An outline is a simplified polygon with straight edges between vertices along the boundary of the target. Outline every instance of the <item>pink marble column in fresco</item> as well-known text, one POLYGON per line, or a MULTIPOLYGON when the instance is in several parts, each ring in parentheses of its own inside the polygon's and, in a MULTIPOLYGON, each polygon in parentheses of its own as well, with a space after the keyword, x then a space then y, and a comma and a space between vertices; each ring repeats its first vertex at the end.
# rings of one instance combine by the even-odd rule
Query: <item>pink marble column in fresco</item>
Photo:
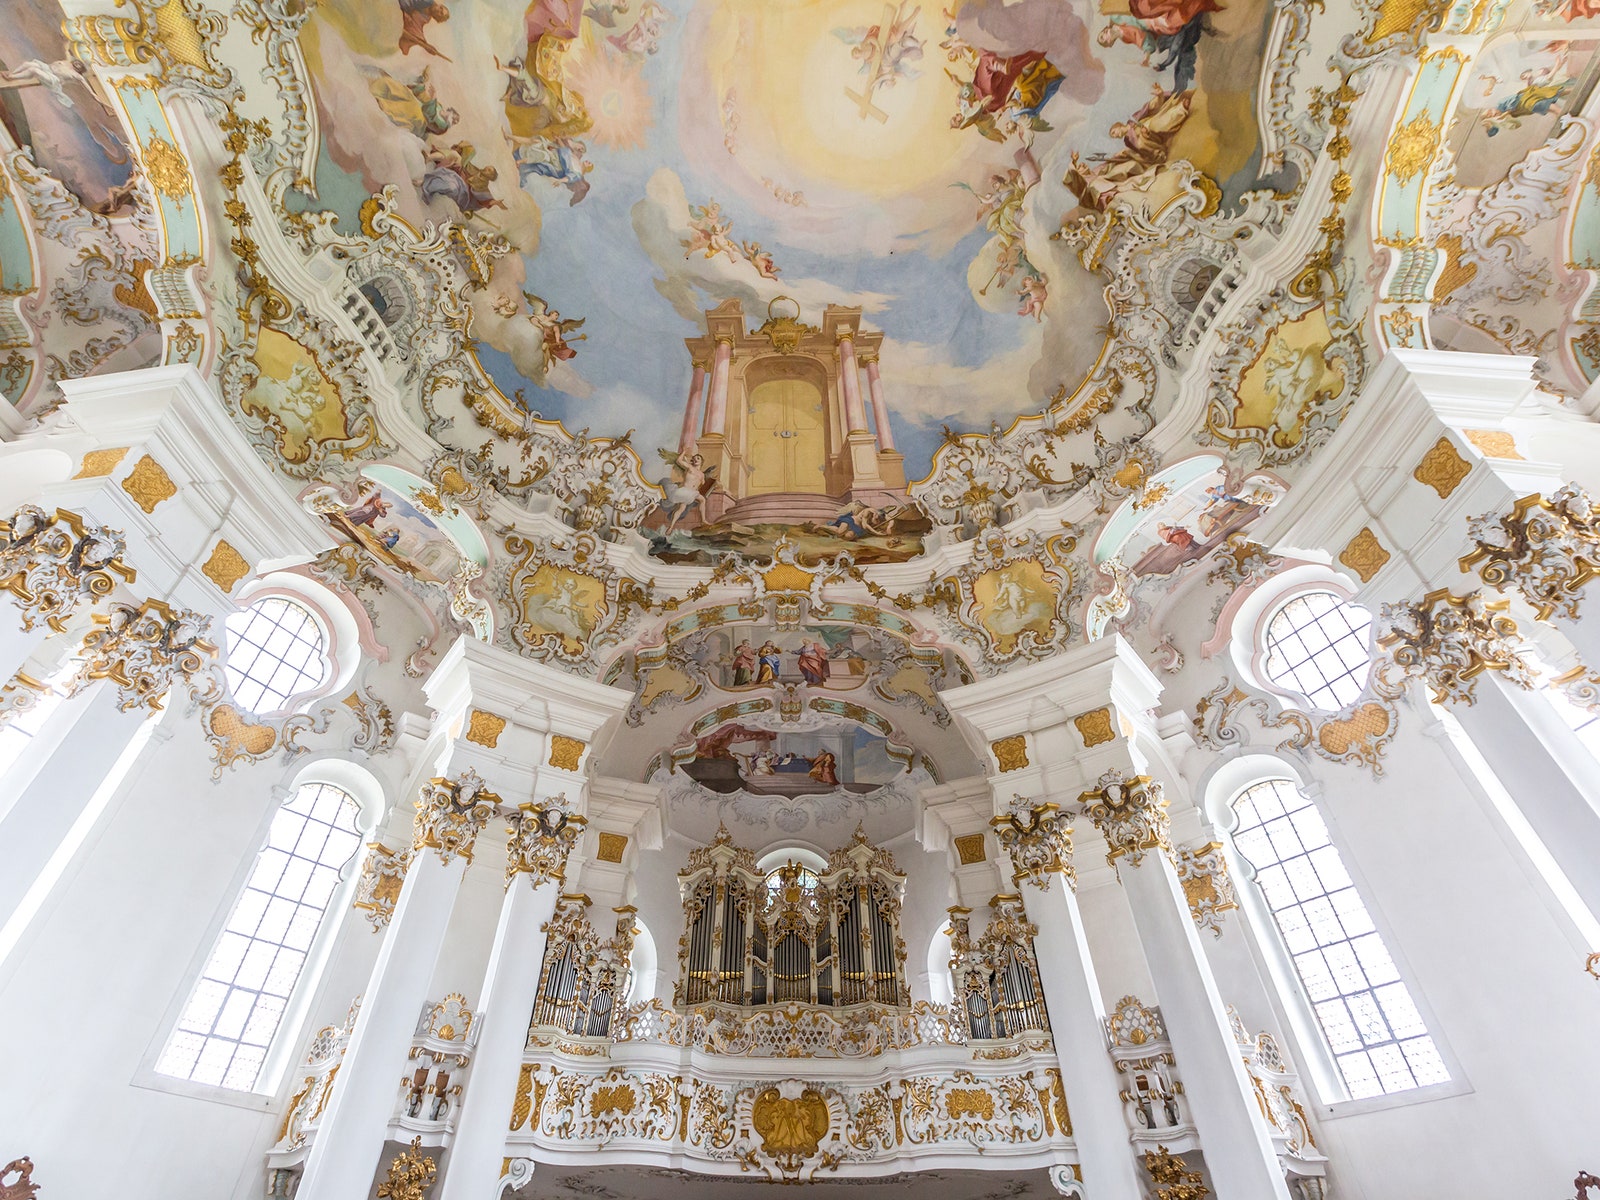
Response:
POLYGON ((837 336, 837 349, 839 360, 840 380, 845 409, 847 433, 867 432, 865 411, 860 388, 859 376, 852 336, 849 330, 841 330, 837 336))
POLYGON ((864 354, 861 359, 866 369, 870 397, 879 450, 885 452, 891 452, 896 449, 883 393, 877 354, 864 354))
POLYGON ((725 434, 729 371, 732 349, 731 340, 717 339, 711 371, 710 392, 707 403, 704 427, 704 434, 725 434))
POLYGON ((693 373, 689 391, 685 416, 680 437, 679 452, 684 453, 697 442, 699 437, 705 401, 706 363, 696 360, 693 366, 693 373))

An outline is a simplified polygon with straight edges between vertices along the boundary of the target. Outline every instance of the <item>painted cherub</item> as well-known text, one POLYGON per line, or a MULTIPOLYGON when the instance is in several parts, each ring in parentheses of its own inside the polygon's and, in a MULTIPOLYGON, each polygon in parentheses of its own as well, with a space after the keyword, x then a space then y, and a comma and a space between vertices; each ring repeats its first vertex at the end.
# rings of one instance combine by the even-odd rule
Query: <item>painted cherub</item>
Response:
POLYGON ((745 258, 763 278, 776 280, 780 270, 769 251, 764 250, 758 242, 748 241, 743 243, 740 248, 745 258))
POLYGON ((679 242, 686 247, 685 259, 691 257, 695 251, 701 250, 708 260, 724 252, 731 261, 738 262, 740 258, 740 246, 730 236, 731 220, 725 218, 719 204, 710 199, 704 206, 691 205, 689 226, 692 236, 679 242))

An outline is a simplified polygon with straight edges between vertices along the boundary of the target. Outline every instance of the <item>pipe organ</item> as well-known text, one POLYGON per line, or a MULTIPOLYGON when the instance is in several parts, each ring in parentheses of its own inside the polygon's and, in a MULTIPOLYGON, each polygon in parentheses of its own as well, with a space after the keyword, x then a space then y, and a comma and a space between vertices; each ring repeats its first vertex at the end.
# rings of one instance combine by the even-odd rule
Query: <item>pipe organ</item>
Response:
POLYGON ((1049 1031, 1034 947, 1038 927, 1026 919, 1019 896, 1001 896, 990 899, 993 914, 981 937, 974 941, 969 927, 971 909, 950 908, 951 967, 956 1005, 965 1012, 969 1037, 975 1040, 1009 1038, 1025 1032, 1049 1031))
POLYGON ((629 961, 633 946, 636 908, 628 906, 614 910, 618 915, 613 938, 603 941, 588 922, 587 910, 592 901, 585 895, 563 895, 547 928, 547 938, 538 995, 529 1027, 555 1029, 573 1037, 610 1037, 613 1011, 626 1001, 631 980, 629 961))
POLYGON ((903 1007, 911 1003, 905 980, 905 946, 898 929, 905 879, 887 851, 871 846, 860 829, 851 844, 834 852, 821 873, 792 861, 769 872, 760 871, 750 850, 737 848, 724 828, 710 846, 692 850, 687 868, 679 876, 687 929, 680 942, 680 975, 674 1001, 681 1009, 712 1002, 748 1008, 791 1003, 838 1007, 870 1003, 903 1007))

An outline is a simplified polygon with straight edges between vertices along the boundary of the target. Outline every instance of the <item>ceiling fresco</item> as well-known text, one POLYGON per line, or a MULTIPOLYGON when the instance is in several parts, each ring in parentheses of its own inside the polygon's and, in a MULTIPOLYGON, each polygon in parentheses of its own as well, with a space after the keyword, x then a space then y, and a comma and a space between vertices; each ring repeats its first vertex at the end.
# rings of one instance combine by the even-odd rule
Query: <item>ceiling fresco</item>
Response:
POLYGON ((1389 348, 1426 346, 1534 355, 1548 405, 1574 403, 1600 374, 1599 5, 1592 0, 1109 0, 335 0, 77 0, 27 5, 0 29, 0 388, 24 420, 54 421, 63 378, 161 364, 193 364, 282 483, 339 541, 311 570, 364 614, 363 645, 414 685, 462 632, 634 693, 614 774, 662 789, 672 810, 707 835, 724 819, 796 832, 863 820, 876 838, 912 827, 914 786, 978 771, 937 692, 1117 631, 1178 680, 1186 654, 1215 650, 1177 625, 1222 615, 1234 590, 1283 566, 1251 538, 1328 441, 1389 348))

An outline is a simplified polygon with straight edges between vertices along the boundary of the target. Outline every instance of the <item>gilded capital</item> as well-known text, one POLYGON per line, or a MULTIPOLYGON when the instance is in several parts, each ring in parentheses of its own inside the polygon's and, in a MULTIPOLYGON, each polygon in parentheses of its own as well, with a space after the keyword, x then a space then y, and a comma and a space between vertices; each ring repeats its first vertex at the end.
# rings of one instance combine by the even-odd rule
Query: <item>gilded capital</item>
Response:
POLYGON ((1600 517, 1583 488, 1567 484, 1547 498, 1536 494, 1517 500, 1508 514, 1486 513, 1469 521, 1469 534, 1476 549, 1459 560, 1462 571, 1476 571, 1483 582, 1501 592, 1512 586, 1521 591, 1542 621, 1557 613, 1576 620, 1583 587, 1600 574, 1600 517))
POLYGON ((204 639, 211 620, 192 611, 173 608, 160 600, 150 599, 141 605, 113 604, 108 613, 95 615, 95 626, 84 638, 82 663, 71 690, 76 693, 98 679, 109 680, 119 691, 121 711, 143 708, 159 712, 166 693, 179 682, 188 682, 216 652, 216 647, 204 639))
POLYGON ((130 582, 136 574, 121 562, 126 542, 122 532, 99 526, 86 526, 79 515, 58 508, 53 515, 34 505, 23 505, 9 521, 0 520, 0 592, 10 593, 18 607, 23 630, 32 630, 40 620, 59 633, 82 604, 91 605, 114 589, 119 579, 130 582))
POLYGON ((413 854, 429 847, 437 852, 442 863, 449 864, 458 854, 470 863, 475 839, 501 802, 500 797, 488 789, 480 776, 470 768, 455 779, 436 777, 423 786, 417 801, 414 821, 413 854))
POLYGON ((1076 889, 1076 876, 1072 861, 1072 837, 1070 819, 1053 803, 1031 805, 1019 795, 1014 800, 1012 813, 991 820, 997 840, 1010 856, 1014 869, 1013 880, 1019 884, 1025 880, 1041 890, 1048 890, 1052 876, 1062 874, 1069 888, 1076 889))
POLYGON ((564 795, 559 795, 541 805, 525 802, 510 817, 506 882, 508 887, 518 874, 527 874, 535 888, 549 882, 563 882, 567 858, 587 822, 587 818, 569 812, 564 795))
POLYGON ((1142 861, 1146 851, 1154 849, 1171 854, 1170 824, 1161 784, 1143 775, 1127 777, 1114 768, 1100 777, 1095 788, 1084 792, 1080 797, 1086 813, 1108 843, 1107 861, 1114 866, 1120 857, 1136 865, 1142 861))
POLYGON ((1520 687, 1531 688, 1537 683, 1535 672, 1524 656, 1516 624, 1506 612, 1508 601, 1488 602, 1479 591, 1458 597, 1443 588, 1429 593, 1418 603, 1384 604, 1380 616, 1387 630, 1377 642, 1387 652, 1388 660, 1404 677, 1421 680, 1429 687, 1435 701, 1473 702, 1476 677, 1488 670, 1501 671, 1520 687))

